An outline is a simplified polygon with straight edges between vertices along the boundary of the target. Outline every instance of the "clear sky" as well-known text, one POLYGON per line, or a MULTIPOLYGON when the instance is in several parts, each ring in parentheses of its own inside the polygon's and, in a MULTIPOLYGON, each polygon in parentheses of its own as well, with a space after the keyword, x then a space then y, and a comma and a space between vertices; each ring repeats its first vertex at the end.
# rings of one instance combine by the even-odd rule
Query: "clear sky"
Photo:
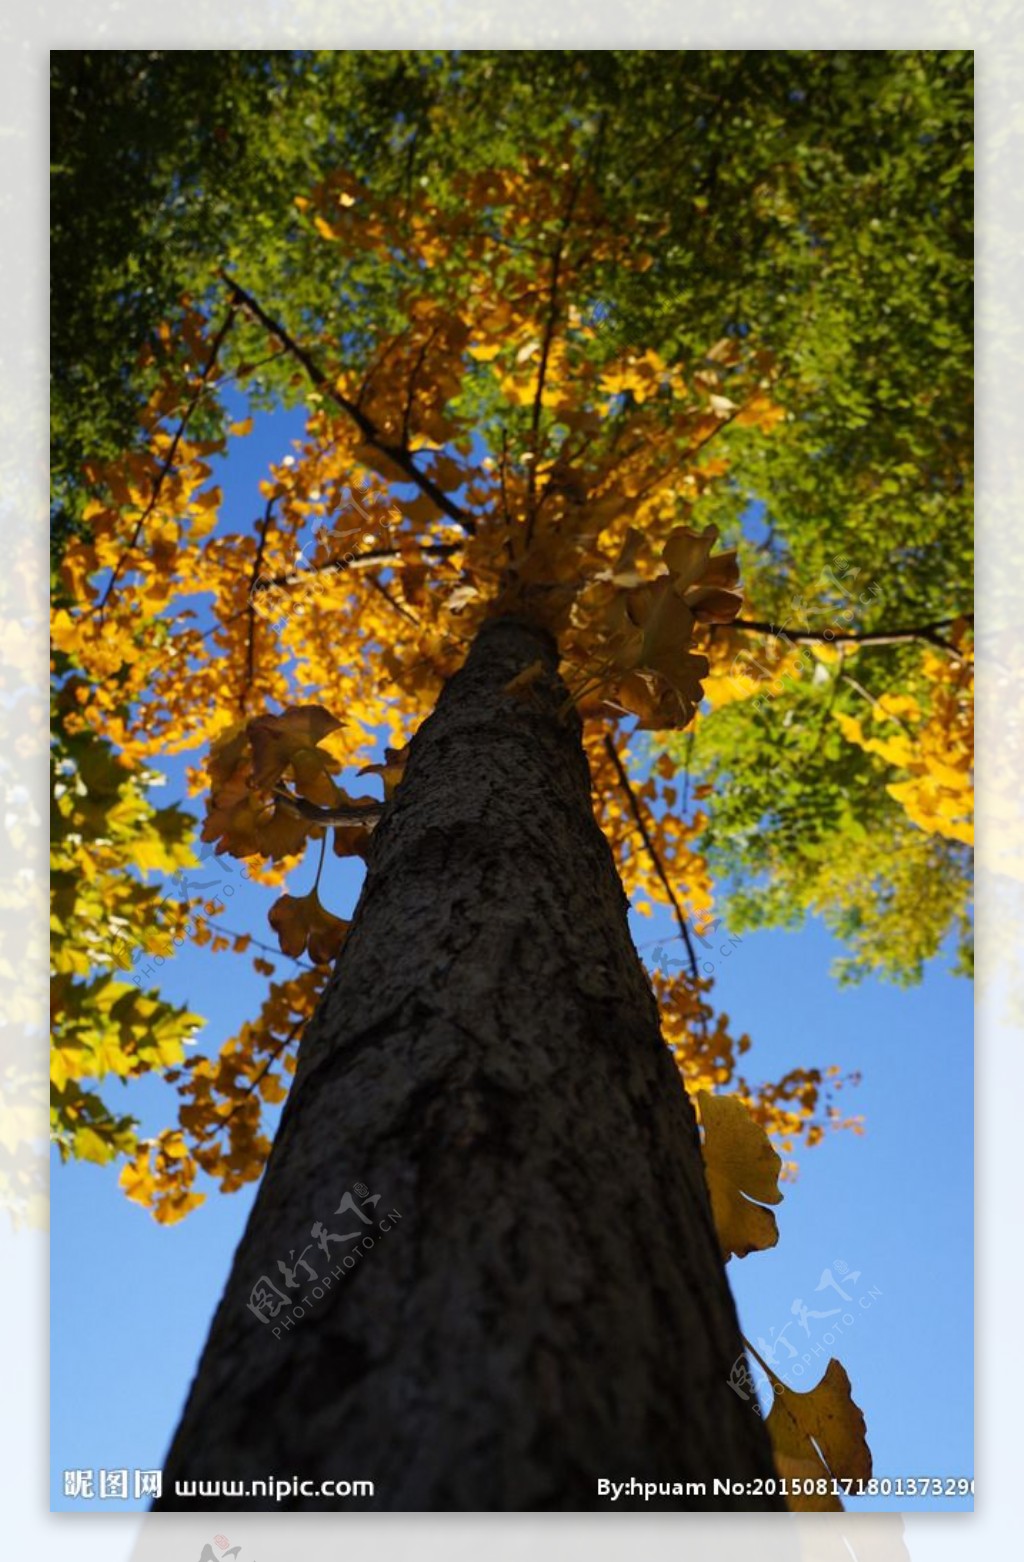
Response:
MULTIPOLYGON (((864 1410, 876 1477, 973 1477, 972 989, 938 960, 919 987, 903 991, 872 980, 840 990, 828 971, 840 948, 818 923, 802 931, 747 934, 736 944, 720 925, 704 958, 715 962, 713 1000, 754 1043, 742 1066, 750 1080, 779 1078, 790 1066, 815 1064, 862 1072, 862 1084, 838 1097, 845 1113, 864 1115, 865 1134, 837 1133, 802 1157, 799 1179, 784 1185, 778 1248, 730 1262, 730 1275, 746 1335, 754 1341, 782 1338, 776 1370, 800 1390, 814 1386, 833 1353, 849 1372, 855 1401, 864 1410)), ((111 1471, 160 1468, 256 1190, 210 1197, 182 1223, 165 1229, 120 1193, 113 1168, 55 1164, 52 1182, 52 1501, 54 1509, 120 1511, 147 1507, 147 1500, 64 1499, 65 1470, 111 1471)), ((162 992, 208 1017, 198 1045, 211 1053, 256 1011, 266 987, 247 958, 187 946, 159 971, 162 992)), ((259 416, 254 436, 233 444, 223 523, 240 527, 260 508, 256 482, 303 429, 300 415, 259 416)), ((241 881, 237 861, 228 873, 209 863, 190 877, 224 884, 222 925, 275 945, 265 914, 275 894, 241 881)), ((111 1103, 138 1116, 146 1133, 171 1125, 176 1093, 155 1079, 124 1087, 111 1079, 102 1092, 111 1103)), ((325 902, 340 915, 351 914, 362 865, 329 856, 323 886, 325 902)), ((656 907, 654 917, 633 917, 634 938, 647 959, 677 931, 668 912, 656 907)), ((893 1498, 851 1500, 850 1508, 969 1508, 971 1501, 893 1498)), ((165 801, 183 799, 185 757, 168 762, 165 801)), ((290 887, 307 890, 315 870, 304 862, 290 887)))

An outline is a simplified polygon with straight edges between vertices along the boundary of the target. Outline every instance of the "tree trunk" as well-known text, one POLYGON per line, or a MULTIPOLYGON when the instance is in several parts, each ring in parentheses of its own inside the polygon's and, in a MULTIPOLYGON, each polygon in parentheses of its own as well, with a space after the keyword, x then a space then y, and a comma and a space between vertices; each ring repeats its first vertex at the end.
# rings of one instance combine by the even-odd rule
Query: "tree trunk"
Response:
POLYGON ((404 780, 373 837, 366 881, 337 969, 301 1044, 298 1069, 265 1174, 167 1461, 160 1507, 424 1510, 584 1510, 609 1506, 598 1480, 699 1483, 689 1491, 620 1499, 616 1507, 776 1509, 777 1498, 714 1494, 713 1479, 750 1480, 775 1474, 763 1423, 727 1381, 743 1347, 710 1216, 694 1114, 660 1032, 655 1000, 627 930, 627 905, 608 846, 593 818, 588 771, 574 711, 566 718, 555 649, 545 633, 515 619, 490 622, 413 741, 404 780), (175 1480, 259 1479, 372 1480, 372 1495, 175 1495, 175 1480), (544 675, 519 696, 505 692, 510 679, 539 660, 544 675))

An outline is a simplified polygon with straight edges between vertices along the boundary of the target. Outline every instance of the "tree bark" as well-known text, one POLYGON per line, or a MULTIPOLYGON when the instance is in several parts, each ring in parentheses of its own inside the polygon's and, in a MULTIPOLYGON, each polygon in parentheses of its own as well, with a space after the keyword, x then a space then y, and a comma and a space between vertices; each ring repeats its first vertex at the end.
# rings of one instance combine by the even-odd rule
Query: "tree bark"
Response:
POLYGON ((761 1419, 727 1384, 742 1343, 709 1209, 694 1114, 660 1034, 656 1003, 628 932, 626 899, 593 811, 578 721, 557 675, 557 651, 544 631, 507 617, 489 623, 412 742, 405 777, 372 839, 366 882, 336 972, 306 1033, 276 1141, 165 1467, 163 1509, 587 1510, 609 1506, 597 1480, 704 1483, 704 1490, 620 1499, 617 1508, 777 1509, 778 1498, 714 1494, 713 1479, 753 1480, 775 1474, 761 1419), (373 1480, 374 1495, 175 1496, 175 1480, 258 1479, 373 1480), (250 1304, 264 1276, 297 1303, 264 1320, 250 1304), (505 692, 510 679, 539 661, 544 675, 519 696, 505 692), (291 1290, 277 1261, 308 1261, 291 1290))

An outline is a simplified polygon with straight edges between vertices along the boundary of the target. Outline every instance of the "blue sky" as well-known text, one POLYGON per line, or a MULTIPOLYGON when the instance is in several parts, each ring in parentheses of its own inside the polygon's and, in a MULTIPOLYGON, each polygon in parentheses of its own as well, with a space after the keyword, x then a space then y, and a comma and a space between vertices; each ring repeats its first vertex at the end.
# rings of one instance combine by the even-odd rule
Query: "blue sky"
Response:
MULTIPOLYGON (((841 949, 818 923, 802 931, 747 934, 735 944, 724 925, 714 934, 715 1002, 755 1042, 743 1065, 749 1079, 774 1079, 797 1064, 861 1071, 863 1083, 839 1096, 839 1106, 866 1119, 866 1134, 838 1133, 802 1157, 800 1178, 784 1185, 778 1248, 730 1263, 730 1275, 747 1337, 789 1339, 798 1355, 780 1346, 778 1370, 798 1389, 813 1387, 833 1352, 850 1374, 855 1402, 865 1411, 876 1477, 973 1476, 972 989, 938 960, 919 987, 902 991, 871 980, 851 989, 838 989, 828 970, 841 949), (800 1303, 813 1313, 842 1305, 834 1345, 824 1340, 837 1317, 798 1319, 800 1303)), ((64 1499, 63 1471, 154 1470, 162 1462, 254 1195, 253 1187, 225 1197, 213 1191, 205 1204, 177 1227, 163 1228, 121 1194, 111 1168, 54 1165, 51 1254, 53 1507, 71 1511, 145 1508, 146 1501, 64 1499)), ((266 987, 247 959, 187 946, 161 968, 162 992, 208 1017, 198 1046, 213 1053, 257 1008, 266 987)), ((255 435, 233 444, 223 523, 242 527, 260 507, 256 483, 303 428, 299 414, 258 417, 255 435)), ((222 877, 223 925, 275 944, 265 914, 275 894, 244 882, 234 861, 222 877)), ((172 1123, 176 1098, 170 1086, 148 1079, 125 1090, 111 1082, 107 1099, 137 1115, 148 1133, 172 1123)), ((352 912, 362 867, 328 856, 323 899, 338 915, 352 912)), ((677 931, 668 914, 657 908, 653 917, 634 917, 634 937, 647 958, 677 931)), ((850 1502, 851 1508, 971 1507, 971 1501, 880 1498, 850 1502)), ((167 762, 166 802, 183 798, 186 757, 167 762)), ((308 889, 315 866, 303 863, 291 886, 308 889)), ((219 875, 209 862, 190 875, 199 882, 219 875)))

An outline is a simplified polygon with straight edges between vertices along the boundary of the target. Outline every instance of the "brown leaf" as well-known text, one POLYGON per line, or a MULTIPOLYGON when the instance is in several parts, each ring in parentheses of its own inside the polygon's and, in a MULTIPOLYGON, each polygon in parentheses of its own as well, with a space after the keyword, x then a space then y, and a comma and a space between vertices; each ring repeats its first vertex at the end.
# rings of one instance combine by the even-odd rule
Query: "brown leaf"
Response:
POLYGON ((270 715, 254 719, 248 726, 253 758, 252 783, 261 790, 272 791, 290 766, 293 772, 298 792, 313 802, 328 805, 334 800, 334 789, 327 771, 339 768, 338 762, 317 747, 322 739, 341 726, 340 722, 319 704, 291 707, 279 716, 270 715))
POLYGON ((333 959, 342 946, 350 924, 324 910, 315 888, 303 897, 281 896, 268 913, 268 919, 278 936, 282 952, 297 958, 307 951, 313 963, 325 963, 333 959))

